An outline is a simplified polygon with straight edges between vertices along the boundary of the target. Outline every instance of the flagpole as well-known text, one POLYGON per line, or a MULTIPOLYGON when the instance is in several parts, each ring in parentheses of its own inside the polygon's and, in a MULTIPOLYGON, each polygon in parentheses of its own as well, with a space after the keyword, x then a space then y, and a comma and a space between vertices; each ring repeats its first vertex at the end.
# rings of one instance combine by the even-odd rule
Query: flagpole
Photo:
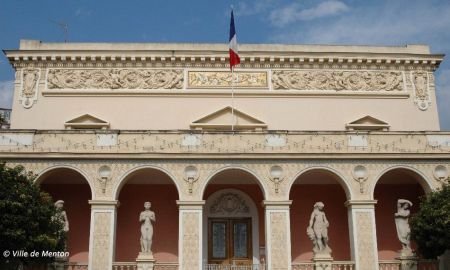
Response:
POLYGON ((231 119, 231 130, 234 131, 234 98, 234 67, 232 67, 231 70, 231 103, 231 114, 232 112, 231 119))

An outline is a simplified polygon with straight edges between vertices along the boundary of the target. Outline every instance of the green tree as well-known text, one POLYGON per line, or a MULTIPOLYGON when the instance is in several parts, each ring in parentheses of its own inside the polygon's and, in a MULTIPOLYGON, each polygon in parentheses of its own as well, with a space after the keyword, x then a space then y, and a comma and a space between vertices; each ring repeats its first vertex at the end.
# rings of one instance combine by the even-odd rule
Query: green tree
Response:
POLYGON ((31 172, 26 172, 22 166, 17 166, 13 168, 8 168, 4 162, 0 162, 0 251, 3 253, 0 256, 0 269, 16 269, 21 265, 40 265, 49 263, 54 259, 40 256, 36 257, 21 257, 13 256, 13 251, 18 251, 23 250, 29 254, 33 251, 48 251, 53 252, 60 251, 64 251, 64 240, 60 238, 63 225, 58 219, 53 218, 57 212, 51 199, 50 195, 39 190, 39 187, 33 184, 35 177, 31 172), (9 253, 9 256, 4 255, 9 253))
POLYGON ((430 193, 421 198, 420 209, 411 219, 411 239, 415 241, 418 247, 418 253, 428 259, 434 259, 443 254, 446 250, 450 249, 450 182, 446 182, 439 190, 430 193))

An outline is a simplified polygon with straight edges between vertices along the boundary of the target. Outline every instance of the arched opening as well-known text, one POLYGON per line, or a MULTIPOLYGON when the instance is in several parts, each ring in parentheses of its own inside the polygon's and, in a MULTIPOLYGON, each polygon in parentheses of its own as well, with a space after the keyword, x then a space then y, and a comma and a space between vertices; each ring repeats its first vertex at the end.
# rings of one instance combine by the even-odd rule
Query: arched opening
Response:
MULTIPOLYGON (((398 199, 406 199, 413 203, 410 209, 412 215, 419 210, 419 198, 425 194, 425 190, 423 186, 426 182, 424 178, 416 172, 406 168, 394 168, 382 174, 376 183, 374 191, 374 198, 377 202, 375 209, 378 255, 380 260, 392 260, 398 257, 398 251, 402 249, 402 245, 398 238, 395 222, 395 214, 397 211, 397 203, 398 199)), ((412 243, 412 248, 415 248, 414 243, 412 243)))
POLYGON ((89 201, 92 197, 91 188, 86 178, 79 172, 71 168, 60 167, 50 169, 38 176, 35 183, 44 191, 50 194, 54 202, 60 200, 64 200, 64 209, 66 212, 69 224, 69 230, 66 243, 69 254, 69 262, 88 263, 89 245, 90 219, 91 213, 89 201))
POLYGON ((210 178, 204 190, 203 199, 206 200, 203 221, 203 252, 204 256, 203 261, 206 264, 233 264, 242 265, 259 264, 265 250, 264 210, 261 203, 264 199, 263 191, 261 189, 259 181, 252 173, 241 169, 233 168, 229 168, 218 172, 210 178))
POLYGON ((313 256, 313 245, 306 232, 309 225, 310 218, 316 202, 323 202, 325 206, 324 211, 329 224, 328 230, 329 246, 332 251, 331 256, 336 260, 343 261, 347 261, 351 259, 348 218, 348 212, 345 203, 348 199, 346 193, 349 189, 344 184, 344 180, 336 174, 326 169, 319 168, 315 168, 306 171, 297 176, 291 187, 289 197, 292 201, 291 210, 291 239, 292 261, 298 263, 312 260, 313 256))
POLYGON ((144 203, 148 201, 151 203, 150 210, 154 212, 156 217, 156 222, 152 223, 153 229, 153 234, 151 250, 157 263, 178 263, 178 208, 176 202, 179 197, 177 188, 172 178, 164 172, 155 168, 143 167, 128 173, 121 181, 116 193, 119 203, 117 214, 115 250, 115 261, 122 262, 131 262, 136 260, 141 249, 140 239, 142 234, 140 229, 142 224, 139 220, 140 213, 144 210, 144 203))

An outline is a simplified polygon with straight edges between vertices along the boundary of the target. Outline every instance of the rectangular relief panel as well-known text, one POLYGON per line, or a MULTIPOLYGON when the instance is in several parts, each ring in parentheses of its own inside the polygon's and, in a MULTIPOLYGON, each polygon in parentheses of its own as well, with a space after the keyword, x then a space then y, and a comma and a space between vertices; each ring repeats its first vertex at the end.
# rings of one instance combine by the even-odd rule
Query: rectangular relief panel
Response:
MULTIPOLYGON (((229 71, 188 71, 188 88, 201 89, 201 88, 216 89, 214 88, 223 89, 227 89, 232 87, 232 73, 229 71)), ((234 71, 234 88, 259 89, 268 89, 268 76, 266 71, 257 71, 253 72, 249 71, 234 71)))
POLYGON ((374 92, 397 93, 406 92, 404 73, 400 71, 381 71, 347 70, 274 70, 272 76, 273 89, 278 90, 331 91, 337 91, 374 92))

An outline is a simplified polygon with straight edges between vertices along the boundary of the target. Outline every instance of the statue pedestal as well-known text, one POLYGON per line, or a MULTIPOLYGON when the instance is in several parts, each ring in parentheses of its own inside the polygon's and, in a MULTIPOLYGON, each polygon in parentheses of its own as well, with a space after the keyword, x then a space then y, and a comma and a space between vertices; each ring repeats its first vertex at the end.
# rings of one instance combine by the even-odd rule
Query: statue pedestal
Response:
POLYGON ((333 259, 329 253, 316 253, 313 258, 314 265, 314 269, 317 270, 330 270, 332 269, 332 265, 333 259))
POLYGON ((403 249, 399 251, 399 257, 395 258, 399 260, 400 260, 401 266, 400 265, 400 270, 417 270, 418 261, 418 257, 415 255, 411 249, 403 249))
POLYGON ((136 260, 137 266, 137 270, 154 270, 155 260, 152 253, 150 252, 140 252, 136 260))

